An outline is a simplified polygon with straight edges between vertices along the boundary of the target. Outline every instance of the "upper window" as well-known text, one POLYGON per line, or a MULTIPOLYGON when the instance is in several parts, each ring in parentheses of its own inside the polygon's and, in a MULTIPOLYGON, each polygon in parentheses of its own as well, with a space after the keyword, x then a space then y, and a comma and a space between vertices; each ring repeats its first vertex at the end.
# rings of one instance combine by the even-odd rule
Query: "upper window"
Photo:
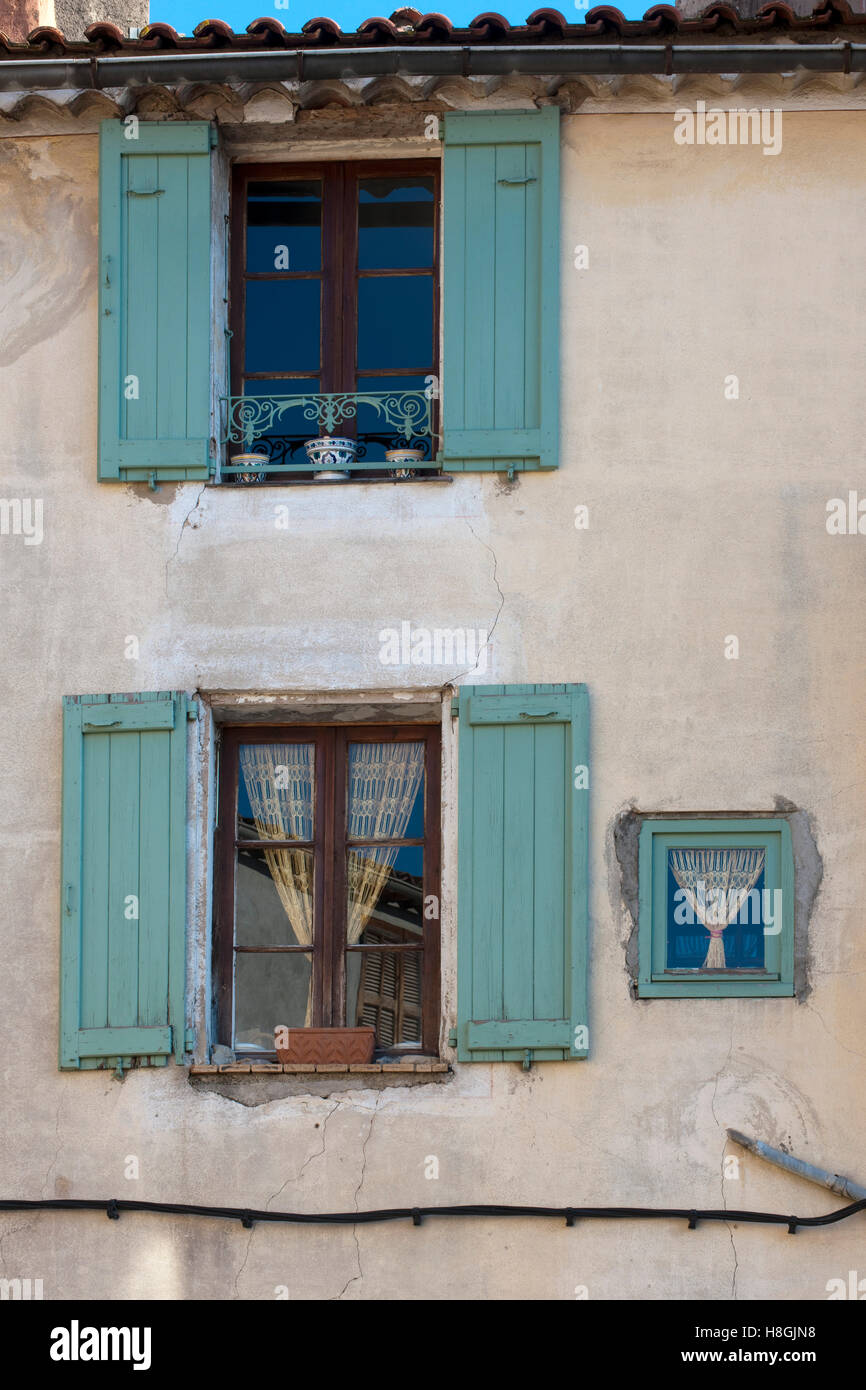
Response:
POLYGON ((642 827, 640 849, 640 996, 793 995, 793 862, 789 825, 782 819, 699 820, 684 818, 676 820, 647 820, 642 827))
POLYGON ((435 1053, 438 1048, 438 984, 439 732, 421 725, 401 728, 293 728, 226 729, 222 741, 216 945, 219 1038, 240 1053, 273 1053, 275 1028, 373 1026, 378 1053, 435 1053))
POLYGON ((228 476, 250 482, 281 475, 267 470, 288 466, 306 477, 312 456, 305 446, 321 437, 346 440, 338 457, 324 459, 333 473, 379 470, 389 465, 385 450, 411 450, 398 464, 404 469, 431 462, 433 411, 438 392, 438 165, 429 161, 349 163, 237 166, 233 182, 231 389, 228 476))

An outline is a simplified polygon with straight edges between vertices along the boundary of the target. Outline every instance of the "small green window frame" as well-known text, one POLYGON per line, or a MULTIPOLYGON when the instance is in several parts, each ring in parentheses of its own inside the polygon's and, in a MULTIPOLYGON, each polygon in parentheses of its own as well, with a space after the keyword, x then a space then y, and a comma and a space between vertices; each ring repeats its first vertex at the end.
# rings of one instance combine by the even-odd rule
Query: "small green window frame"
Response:
MULTIPOLYGON (((794 992, 794 866, 790 827, 786 819, 755 817, 702 819, 685 817, 645 820, 641 829, 639 852, 639 973, 637 992, 639 998, 695 998, 792 996, 794 992), (687 968, 669 966, 668 937, 671 850, 729 850, 763 850, 762 869, 763 892, 780 892, 781 899, 774 898, 774 926, 778 923, 778 931, 763 930, 764 958, 761 968, 687 968)), ((751 905, 744 902, 745 921, 751 905)))

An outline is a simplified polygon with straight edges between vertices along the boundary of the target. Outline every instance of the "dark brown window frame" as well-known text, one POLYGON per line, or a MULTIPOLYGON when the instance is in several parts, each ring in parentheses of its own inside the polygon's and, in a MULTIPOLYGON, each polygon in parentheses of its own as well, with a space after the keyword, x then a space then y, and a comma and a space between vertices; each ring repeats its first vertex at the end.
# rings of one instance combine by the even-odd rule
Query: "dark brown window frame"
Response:
MULTIPOLYGON (((237 803, 240 744, 248 743, 294 742, 315 743, 316 810, 313 841, 307 846, 316 852, 314 882, 312 1027, 354 1026, 345 1019, 345 952, 423 951, 422 1038, 418 1047, 400 1046, 400 1055, 438 1055, 440 1026, 440 915, 424 920, 423 944, 346 945, 347 892, 346 849, 384 842, 346 838, 348 744, 365 741, 425 742, 424 837, 387 841, 391 844, 424 846, 422 904, 432 896, 440 905, 441 807, 441 732, 438 725, 412 725, 225 725, 220 729, 218 818, 215 838, 214 911, 214 987, 217 1041, 232 1045, 234 959, 239 949, 247 953, 308 951, 300 946, 235 948, 234 916, 237 851, 237 803)), ((308 844, 296 840, 285 843, 296 849, 308 844)), ((281 841, 266 841, 268 848, 280 847, 281 841)), ((245 848, 255 848, 258 842, 243 841, 245 848)))
MULTIPOLYGON (((329 161, 278 163, 238 163, 233 167, 230 221, 231 234, 229 305, 231 395, 242 396, 245 380, 307 380, 317 375, 321 393, 357 391, 362 382, 369 381, 371 391, 375 377, 439 375, 441 166, 437 159, 385 160, 368 161, 329 161), (409 173, 434 179, 433 267, 357 270, 357 182, 363 178, 386 177, 409 173), (323 185, 322 270, 314 272, 246 272, 246 192, 249 181, 283 180, 321 178, 323 185), (247 279, 322 279, 320 370, 245 373, 245 286, 247 279), (433 317, 430 367, 390 368, 356 370, 358 279, 412 274, 433 276, 433 317)), ((355 428, 354 420, 347 420, 339 428, 348 435, 355 428)))

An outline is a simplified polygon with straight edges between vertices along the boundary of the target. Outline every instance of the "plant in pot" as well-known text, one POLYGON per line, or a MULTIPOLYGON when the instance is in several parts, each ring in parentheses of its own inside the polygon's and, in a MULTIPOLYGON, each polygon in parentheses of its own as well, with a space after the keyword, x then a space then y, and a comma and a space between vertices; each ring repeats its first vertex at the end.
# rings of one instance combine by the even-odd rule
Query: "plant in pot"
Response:
POLYGON ((314 475, 315 482, 332 481, 347 481, 351 475, 345 466, 355 461, 357 454, 357 441, 349 437, 323 435, 318 438, 307 441, 303 447, 311 463, 326 466, 318 468, 314 475))
MULTIPOLYGON (((238 453, 231 456, 231 464, 235 466, 245 466, 251 470, 260 469, 269 463, 269 454, 262 452, 248 451, 242 453, 238 453)), ((232 475, 239 482, 245 484, 255 483, 265 481, 267 474, 263 471, 250 471, 232 475)))
POLYGON ((410 478, 415 476, 415 466, 424 459, 424 450, 402 446, 396 446, 385 451, 385 459, 391 466, 391 476, 395 478, 410 478))
POLYGON ((295 1027, 279 1026, 274 1029, 275 1049, 279 1063, 308 1064, 337 1064, 368 1063, 372 1060, 375 1044, 375 1030, 372 1026, 331 1028, 325 1027, 295 1027))

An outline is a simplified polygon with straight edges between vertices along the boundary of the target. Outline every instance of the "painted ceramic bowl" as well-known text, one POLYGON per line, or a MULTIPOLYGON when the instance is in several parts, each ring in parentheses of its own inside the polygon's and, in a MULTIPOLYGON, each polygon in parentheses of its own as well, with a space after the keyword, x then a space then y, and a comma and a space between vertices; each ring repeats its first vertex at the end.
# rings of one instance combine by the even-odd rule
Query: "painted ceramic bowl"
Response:
MULTIPOLYGON (((269 462, 269 455, 262 453, 249 452, 236 454, 231 456, 231 464, 235 466, 246 466, 253 469, 269 462)), ((239 482, 248 484, 265 481, 267 473, 251 471, 238 474, 231 474, 227 476, 235 479, 239 482)))
POLYGON ((306 442, 304 447, 311 464, 325 465, 314 474, 315 481, 343 481, 349 478, 349 472, 345 471, 347 465, 355 461, 357 453, 357 443, 353 438, 324 436, 306 442))

